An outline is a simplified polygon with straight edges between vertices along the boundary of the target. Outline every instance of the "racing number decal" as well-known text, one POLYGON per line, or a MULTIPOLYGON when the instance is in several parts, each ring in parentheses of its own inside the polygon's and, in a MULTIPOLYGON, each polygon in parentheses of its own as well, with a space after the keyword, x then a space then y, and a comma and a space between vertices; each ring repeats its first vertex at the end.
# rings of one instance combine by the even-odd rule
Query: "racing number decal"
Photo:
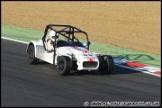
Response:
MULTIPOLYGON (((76 46, 73 46, 71 47, 75 49, 83 52, 84 56, 92 56, 89 51, 90 50, 83 49, 76 46)), ((96 60, 92 57, 86 57, 89 62, 94 62, 96 60)))
POLYGON ((75 49, 83 52, 83 54, 88 53, 89 55, 90 52, 88 50, 84 49, 82 49, 76 46, 73 46, 71 47, 75 49))
POLYGON ((89 55, 89 51, 87 50, 83 50, 83 54, 88 53, 89 55))

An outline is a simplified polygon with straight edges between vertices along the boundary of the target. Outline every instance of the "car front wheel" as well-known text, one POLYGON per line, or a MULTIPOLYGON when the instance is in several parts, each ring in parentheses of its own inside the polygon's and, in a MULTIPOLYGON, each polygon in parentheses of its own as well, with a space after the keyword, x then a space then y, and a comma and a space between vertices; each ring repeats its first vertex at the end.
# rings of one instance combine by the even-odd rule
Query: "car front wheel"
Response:
POLYGON ((59 75, 64 76, 69 74, 72 67, 72 63, 70 58, 66 56, 60 56, 59 58, 58 56, 57 63, 57 71, 59 75))

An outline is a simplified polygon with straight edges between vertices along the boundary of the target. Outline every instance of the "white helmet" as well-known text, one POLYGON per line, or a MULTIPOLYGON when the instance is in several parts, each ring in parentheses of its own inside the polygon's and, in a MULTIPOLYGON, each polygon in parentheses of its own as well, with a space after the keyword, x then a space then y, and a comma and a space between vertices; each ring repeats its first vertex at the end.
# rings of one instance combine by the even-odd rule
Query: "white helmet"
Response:
POLYGON ((57 35, 55 31, 50 31, 49 36, 49 38, 53 41, 55 41, 55 37, 57 42, 59 39, 58 33, 57 35))

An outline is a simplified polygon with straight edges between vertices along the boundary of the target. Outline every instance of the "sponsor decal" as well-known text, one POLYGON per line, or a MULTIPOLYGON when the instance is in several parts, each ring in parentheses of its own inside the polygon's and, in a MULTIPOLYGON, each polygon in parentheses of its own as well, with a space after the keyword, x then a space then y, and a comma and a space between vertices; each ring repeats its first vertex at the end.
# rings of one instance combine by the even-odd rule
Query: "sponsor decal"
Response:
POLYGON ((96 60, 93 58, 87 58, 89 62, 94 62, 96 60))

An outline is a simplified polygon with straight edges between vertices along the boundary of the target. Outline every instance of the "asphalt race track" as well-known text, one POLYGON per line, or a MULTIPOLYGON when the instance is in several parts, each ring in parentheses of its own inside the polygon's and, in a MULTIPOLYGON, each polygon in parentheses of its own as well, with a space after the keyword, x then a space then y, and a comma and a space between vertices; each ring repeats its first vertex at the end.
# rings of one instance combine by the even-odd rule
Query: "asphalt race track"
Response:
POLYGON ((85 71, 81 72, 74 72, 67 76, 58 76, 58 75, 54 66, 50 64, 46 63, 42 63, 35 65, 30 65, 27 61, 26 53, 26 49, 27 45, 22 43, 15 42, 7 40, 1 38, 1 82, 1 107, 8 106, 37 106, 41 107, 46 106, 84 106, 83 104, 86 100, 87 102, 100 101, 105 102, 118 101, 116 102, 123 101, 143 101, 148 102, 146 101, 152 102, 157 101, 161 103, 161 78, 143 73, 137 72, 132 70, 121 68, 116 66, 114 71, 112 75, 100 75, 98 71, 86 72, 85 71))

